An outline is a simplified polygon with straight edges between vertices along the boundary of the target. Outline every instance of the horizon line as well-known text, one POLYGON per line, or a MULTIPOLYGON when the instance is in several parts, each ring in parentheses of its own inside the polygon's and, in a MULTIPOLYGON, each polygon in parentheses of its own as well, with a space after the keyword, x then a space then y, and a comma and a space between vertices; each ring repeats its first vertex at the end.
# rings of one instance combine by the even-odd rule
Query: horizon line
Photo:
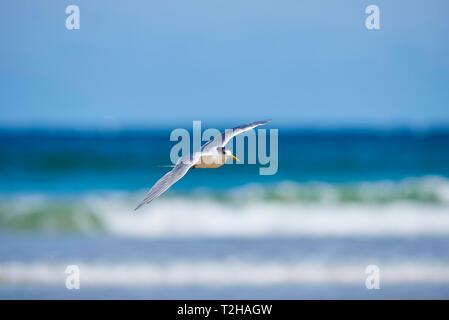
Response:
MULTIPOLYGON (((274 120, 266 129, 304 130, 312 131, 317 130, 346 130, 379 131, 395 131, 399 130, 406 131, 449 131, 449 122, 431 123, 366 123, 361 122, 355 123, 324 123, 300 122, 294 123, 290 122, 280 121, 277 126, 274 120)), ((141 131, 155 131, 179 128, 192 129, 192 121, 181 121, 174 123, 162 123, 142 125, 143 124, 101 125, 94 125, 90 124, 78 125, 31 124, 16 125, 0 123, 0 131, 37 131, 48 132, 52 131, 67 132, 92 132, 96 131, 100 132, 141 131)), ((202 123, 204 129, 215 127, 221 129, 225 129, 235 127, 241 124, 240 122, 231 123, 230 121, 207 121, 202 123)))

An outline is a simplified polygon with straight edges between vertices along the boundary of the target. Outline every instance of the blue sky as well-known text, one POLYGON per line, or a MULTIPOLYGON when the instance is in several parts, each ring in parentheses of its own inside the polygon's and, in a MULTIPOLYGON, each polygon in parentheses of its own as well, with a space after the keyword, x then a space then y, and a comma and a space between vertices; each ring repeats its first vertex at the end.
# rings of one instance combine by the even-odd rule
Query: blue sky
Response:
POLYGON ((449 5, 447 1, 320 1, 276 0, 106 1, 31 1, 2 1, 0 15, 0 126, 112 127, 169 125, 197 120, 236 123, 272 117, 279 124, 308 125, 418 125, 449 124, 449 24, 447 20, 449 5), (365 7, 370 4, 379 5, 381 12, 381 31, 370 31, 365 28, 365 7), (65 7, 70 4, 78 4, 81 11, 81 30, 65 30, 65 7))

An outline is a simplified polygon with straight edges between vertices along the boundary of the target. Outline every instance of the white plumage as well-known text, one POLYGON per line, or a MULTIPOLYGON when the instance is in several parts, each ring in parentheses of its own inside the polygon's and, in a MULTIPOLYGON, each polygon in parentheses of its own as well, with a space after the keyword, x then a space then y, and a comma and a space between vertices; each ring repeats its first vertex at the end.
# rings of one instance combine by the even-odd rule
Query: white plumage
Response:
POLYGON ((142 206, 149 203, 158 197, 186 174, 190 168, 217 168, 223 165, 229 157, 238 160, 230 151, 224 148, 227 143, 234 137, 239 134, 252 129, 258 126, 263 125, 271 121, 272 120, 263 120, 240 126, 226 131, 221 134, 221 139, 212 140, 206 143, 201 147, 201 151, 180 159, 173 169, 158 180, 148 192, 143 200, 135 209, 136 210, 142 206))

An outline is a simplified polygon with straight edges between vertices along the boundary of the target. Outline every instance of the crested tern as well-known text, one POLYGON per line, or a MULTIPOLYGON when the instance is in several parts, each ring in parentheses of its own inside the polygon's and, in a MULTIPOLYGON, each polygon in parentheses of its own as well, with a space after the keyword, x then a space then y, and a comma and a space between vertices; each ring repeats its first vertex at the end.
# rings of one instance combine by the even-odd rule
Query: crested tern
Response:
POLYGON ((144 205, 149 203, 158 197, 184 176, 190 168, 218 168, 225 164, 226 160, 230 158, 239 161, 239 160, 230 150, 225 148, 226 144, 234 137, 242 133, 272 121, 269 119, 251 123, 236 127, 230 130, 227 130, 221 134, 221 139, 213 139, 204 144, 199 151, 178 160, 178 161, 171 171, 167 173, 155 183, 138 206, 133 210, 137 210, 144 205))

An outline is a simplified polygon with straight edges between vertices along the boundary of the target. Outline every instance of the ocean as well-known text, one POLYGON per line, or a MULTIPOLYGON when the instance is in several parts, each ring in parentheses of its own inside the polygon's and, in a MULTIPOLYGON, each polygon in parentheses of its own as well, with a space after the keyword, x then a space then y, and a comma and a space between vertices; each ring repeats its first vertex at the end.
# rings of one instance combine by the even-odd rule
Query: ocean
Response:
POLYGON ((193 169, 163 196, 137 212, 133 211, 149 187, 168 170, 170 149, 175 144, 169 140, 171 128, 154 130, 133 129, 110 130, 0 129, 0 298, 63 299, 148 299, 253 298, 257 299, 420 298, 449 298, 449 129, 360 129, 354 128, 332 129, 279 129, 278 172, 274 175, 259 175, 259 164, 227 165, 216 170, 193 169), (66 267, 74 265, 79 268, 80 288, 71 290, 66 287, 66 267), (379 288, 368 288, 369 266, 377 267, 379 288))

